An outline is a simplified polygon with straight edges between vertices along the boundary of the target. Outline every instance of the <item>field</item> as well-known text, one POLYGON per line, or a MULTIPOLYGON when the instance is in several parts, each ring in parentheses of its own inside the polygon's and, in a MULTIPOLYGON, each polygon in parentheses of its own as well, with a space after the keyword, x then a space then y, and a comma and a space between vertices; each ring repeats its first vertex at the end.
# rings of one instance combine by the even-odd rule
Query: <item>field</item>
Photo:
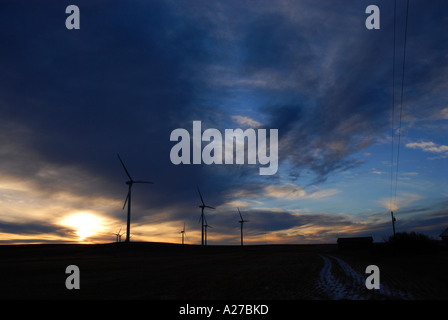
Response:
POLYGON ((391 256, 366 253, 339 252, 336 245, 299 245, 235 246, 210 246, 203 248, 199 246, 152 243, 114 243, 110 244, 86 245, 58 244, 46 245, 0 245, 0 276, 1 282, 0 299, 135 299, 168 300, 324 300, 342 299, 347 300, 393 300, 397 299, 410 300, 448 299, 448 251, 443 249, 432 255, 395 255, 391 256), (365 286, 365 268, 372 263, 380 268, 381 290, 368 290, 365 286), (80 290, 68 290, 64 284, 68 276, 65 272, 67 265, 77 265, 80 271, 80 290))

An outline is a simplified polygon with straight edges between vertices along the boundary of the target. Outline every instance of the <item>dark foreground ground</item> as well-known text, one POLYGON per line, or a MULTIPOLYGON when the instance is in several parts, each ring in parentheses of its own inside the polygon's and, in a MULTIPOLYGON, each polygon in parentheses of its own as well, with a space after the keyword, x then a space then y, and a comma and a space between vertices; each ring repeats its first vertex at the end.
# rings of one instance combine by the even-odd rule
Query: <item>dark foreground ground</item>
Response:
POLYGON ((387 256, 363 253, 338 252, 336 245, 284 245, 236 247, 232 246, 211 246, 203 248, 199 246, 149 243, 115 243, 95 245, 16 245, 0 246, 0 299, 112 299, 199 300, 208 299, 257 300, 334 299, 330 292, 318 284, 324 265, 323 255, 333 258, 333 275, 344 283, 344 271, 337 266, 335 257, 339 257, 353 268, 363 274, 367 265, 376 263, 381 271, 381 279, 406 292, 411 292, 416 299, 448 299, 448 252, 443 250, 431 255, 413 255, 387 256), (68 276, 65 272, 67 265, 77 265, 80 270, 80 290, 68 290, 64 284, 68 276))

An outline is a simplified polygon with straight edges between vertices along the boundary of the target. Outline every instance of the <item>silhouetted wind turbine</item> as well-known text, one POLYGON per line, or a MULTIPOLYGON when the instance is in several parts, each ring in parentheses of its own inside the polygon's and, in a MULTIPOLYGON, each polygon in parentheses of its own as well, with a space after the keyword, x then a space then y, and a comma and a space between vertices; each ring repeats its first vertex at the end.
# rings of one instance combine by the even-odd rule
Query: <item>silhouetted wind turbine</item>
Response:
POLYGON ((243 228, 244 222, 249 222, 248 220, 244 220, 239 209, 240 208, 237 208, 241 219, 239 222, 241 225, 241 246, 243 246, 243 228))
POLYGON ((121 163, 126 174, 129 178, 129 181, 125 182, 128 186, 128 193, 125 202, 123 206, 123 211, 127 203, 128 204, 127 217, 127 223, 126 240, 124 241, 129 242, 130 240, 130 226, 131 206, 131 189, 133 184, 136 183, 140 183, 153 184, 153 182, 145 181, 137 181, 133 180, 124 163, 119 155, 118 153, 117 155, 121 163))
POLYGON ((185 225, 185 221, 184 223, 183 229, 180 233, 182 234, 182 245, 184 245, 184 236, 186 236, 185 225))
POLYGON ((207 227, 214 228, 210 225, 208 225, 205 215, 204 214, 205 225, 204 223, 205 238, 205 245, 207 245, 207 227))
POLYGON ((121 226, 119 230, 119 231, 113 234, 116 235, 116 242, 121 242, 121 237, 124 233, 125 232, 121 233, 121 226))
POLYGON ((202 203, 199 207, 201 208, 201 216, 200 218, 202 227, 201 234, 201 245, 204 246, 204 226, 205 228, 204 221, 204 208, 216 209, 213 207, 205 205, 203 198, 199 189, 199 187, 197 187, 200 197, 202 203))

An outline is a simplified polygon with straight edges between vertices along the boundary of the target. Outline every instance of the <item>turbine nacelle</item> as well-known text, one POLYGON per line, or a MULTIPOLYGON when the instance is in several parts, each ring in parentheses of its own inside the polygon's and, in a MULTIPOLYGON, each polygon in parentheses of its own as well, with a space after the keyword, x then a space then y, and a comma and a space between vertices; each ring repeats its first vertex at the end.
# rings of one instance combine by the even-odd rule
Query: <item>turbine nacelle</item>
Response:
POLYGON ((154 184, 153 182, 147 181, 137 181, 132 180, 125 182, 125 184, 130 185, 134 184, 135 183, 141 183, 150 184, 154 184))
POLYGON ((204 208, 217 209, 215 208, 210 206, 204 205, 201 205, 198 207, 203 209, 204 208))

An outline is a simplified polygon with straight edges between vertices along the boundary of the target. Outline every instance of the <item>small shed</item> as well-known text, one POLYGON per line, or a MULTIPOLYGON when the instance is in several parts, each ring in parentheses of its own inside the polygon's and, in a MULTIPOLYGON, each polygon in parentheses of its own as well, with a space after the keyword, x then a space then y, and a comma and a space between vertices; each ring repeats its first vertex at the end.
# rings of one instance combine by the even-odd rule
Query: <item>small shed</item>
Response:
POLYGON ((440 236, 442 239, 442 241, 448 243, 448 228, 446 228, 440 235, 440 236))
POLYGON ((373 239, 370 235, 369 237, 359 237, 339 238, 337 239, 338 249, 340 250, 361 249, 369 249, 372 247, 373 243, 373 239))

